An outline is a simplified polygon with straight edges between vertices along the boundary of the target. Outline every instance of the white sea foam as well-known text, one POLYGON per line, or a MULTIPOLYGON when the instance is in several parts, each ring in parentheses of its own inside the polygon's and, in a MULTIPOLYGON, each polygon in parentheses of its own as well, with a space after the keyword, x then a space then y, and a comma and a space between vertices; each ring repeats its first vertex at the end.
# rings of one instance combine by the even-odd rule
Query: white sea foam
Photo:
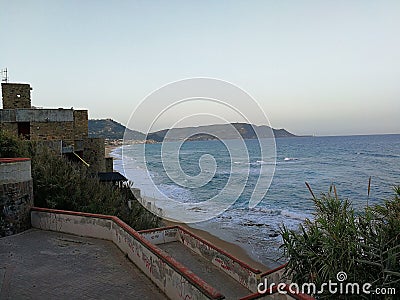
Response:
POLYGON ((281 215, 285 217, 287 217, 296 220, 303 221, 307 218, 311 218, 311 215, 299 213, 284 209, 284 210, 281 211, 281 215))
POLYGON ((285 156, 284 161, 294 161, 298 160, 298 158, 290 157, 286 157, 285 156))

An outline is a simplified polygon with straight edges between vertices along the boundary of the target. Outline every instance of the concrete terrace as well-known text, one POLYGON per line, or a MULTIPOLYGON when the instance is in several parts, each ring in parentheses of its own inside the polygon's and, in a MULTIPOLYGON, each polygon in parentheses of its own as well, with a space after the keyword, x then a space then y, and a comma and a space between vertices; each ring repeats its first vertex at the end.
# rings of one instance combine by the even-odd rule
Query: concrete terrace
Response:
POLYGON ((35 229, 31 229, 22 233, 0 239, 0 299, 167 299, 166 295, 162 293, 145 274, 126 258, 122 252, 110 241, 103 240, 35 229))

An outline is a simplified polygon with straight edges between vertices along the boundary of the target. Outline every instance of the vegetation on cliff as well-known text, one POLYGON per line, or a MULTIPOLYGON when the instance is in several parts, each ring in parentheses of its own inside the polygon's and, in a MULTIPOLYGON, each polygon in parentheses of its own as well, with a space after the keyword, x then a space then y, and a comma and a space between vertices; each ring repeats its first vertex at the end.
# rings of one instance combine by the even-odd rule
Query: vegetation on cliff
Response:
POLYGON ((145 134, 137 131, 128 129, 123 125, 111 119, 89 119, 88 122, 88 132, 90 137, 97 137, 109 139, 124 139, 124 134, 126 130, 129 135, 129 139, 136 140, 145 140, 145 134))

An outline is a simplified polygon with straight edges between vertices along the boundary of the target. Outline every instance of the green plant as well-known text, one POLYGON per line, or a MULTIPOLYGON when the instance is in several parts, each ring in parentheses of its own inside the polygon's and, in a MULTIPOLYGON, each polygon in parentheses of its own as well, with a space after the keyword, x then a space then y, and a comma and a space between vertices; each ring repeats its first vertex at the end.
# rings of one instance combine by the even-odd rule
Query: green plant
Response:
POLYGON ((0 157, 31 157, 34 197, 34 202, 35 206, 50 208, 114 215, 118 217, 132 227, 138 230, 160 226, 160 218, 147 211, 138 201, 131 201, 131 208, 128 207, 128 200, 134 200, 133 195, 128 188, 124 189, 120 189, 110 184, 100 182, 98 178, 89 172, 86 167, 72 162, 58 154, 39 142, 22 140, 7 132, 0 130, 0 157))
POLYGON ((110 183, 103 183, 95 176, 88 172, 87 168, 69 161, 61 156, 57 155, 46 147, 37 146, 31 148, 32 158, 32 174, 34 186, 34 200, 36 206, 60 209, 105 214, 114 215, 120 218, 129 225, 137 230, 150 228, 159 226, 160 219, 148 211, 137 201, 131 201, 131 208, 128 207, 128 200, 134 199, 132 193, 118 188, 110 183))
POLYGON ((29 155, 28 151, 27 150, 27 142, 16 137, 8 132, 4 130, 0 130, 0 157, 4 158, 25 157, 29 155))
MULTIPOLYGON (((347 272, 347 282, 362 283, 372 283, 372 288, 379 287, 393 287, 400 291, 400 187, 396 187, 394 197, 382 205, 370 206, 366 208, 364 213, 356 215, 349 200, 340 200, 337 195, 335 187, 333 185, 328 193, 316 198, 312 192, 315 209, 314 219, 305 221, 298 230, 290 230, 285 225, 281 227, 284 254, 288 259, 286 274, 294 282, 299 284, 308 283, 315 283, 317 287, 330 281, 336 281, 336 275, 340 272, 347 272)), ((361 297, 368 298, 366 294, 354 295, 332 295, 327 291, 319 298, 344 299, 357 299, 361 297)))
POLYGON ((364 215, 360 216, 359 221, 359 227, 360 245, 362 253, 362 257, 359 261, 366 272, 369 282, 380 287, 396 287, 398 292, 400 289, 400 185, 394 188, 394 195, 392 199, 384 201, 383 205, 376 205, 372 207, 367 207, 364 215))

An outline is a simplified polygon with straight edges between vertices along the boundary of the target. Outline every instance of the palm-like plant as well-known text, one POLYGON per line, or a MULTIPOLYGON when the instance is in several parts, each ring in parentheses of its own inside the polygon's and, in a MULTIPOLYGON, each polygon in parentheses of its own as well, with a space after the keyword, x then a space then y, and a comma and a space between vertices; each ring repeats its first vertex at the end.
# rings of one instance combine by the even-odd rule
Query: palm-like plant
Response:
MULTIPOLYGON (((349 200, 340 200, 337 195, 335 187, 333 185, 328 194, 322 194, 319 198, 314 196, 310 188, 315 208, 314 220, 306 220, 304 224, 300 226, 299 230, 291 230, 282 225, 281 231, 284 253, 288 257, 287 275, 292 281, 299 284, 306 283, 315 283, 317 287, 329 281, 336 281, 336 275, 340 272, 346 272, 348 282, 373 284, 371 290, 377 287, 391 287, 400 292, 400 186, 395 188, 395 196, 381 205, 367 207, 364 214, 356 215, 349 200)), ((372 295, 331 295, 328 291, 318 297, 336 299, 341 297, 348 299, 368 298, 372 295)), ((393 296, 387 295, 388 299, 393 296)))

